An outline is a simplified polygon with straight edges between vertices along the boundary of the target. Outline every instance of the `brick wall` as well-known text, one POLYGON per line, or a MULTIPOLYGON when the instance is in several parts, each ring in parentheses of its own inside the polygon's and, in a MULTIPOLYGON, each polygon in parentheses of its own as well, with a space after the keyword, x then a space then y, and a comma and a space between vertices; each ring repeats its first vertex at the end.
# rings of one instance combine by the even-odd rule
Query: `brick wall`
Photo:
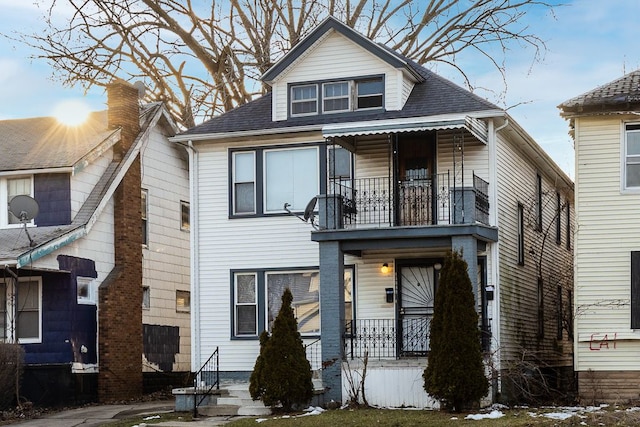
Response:
MULTIPOLYGON (((111 401, 131 398, 142 394, 142 376, 141 359, 143 350, 142 341, 142 279, 141 182, 140 160, 138 155, 114 194, 115 268, 103 282, 99 291, 99 357, 98 396, 100 401, 111 401)), ((116 149, 115 158, 120 160, 132 145, 140 131, 139 120, 138 90, 124 81, 116 81, 108 87, 108 119, 110 128, 121 128, 121 142, 116 149)))

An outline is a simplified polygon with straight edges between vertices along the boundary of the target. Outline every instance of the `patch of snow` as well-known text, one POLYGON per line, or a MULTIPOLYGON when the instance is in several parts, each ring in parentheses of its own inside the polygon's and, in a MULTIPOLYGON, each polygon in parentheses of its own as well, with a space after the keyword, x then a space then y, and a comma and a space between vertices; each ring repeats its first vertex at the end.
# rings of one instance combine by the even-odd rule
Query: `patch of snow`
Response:
POLYGON ((495 419, 503 417, 504 415, 505 414, 498 410, 494 410, 487 414, 470 414, 465 417, 465 419, 479 420, 486 419, 495 419))
POLYGON ((269 419, 263 418, 257 418, 256 421, 257 423, 261 423, 268 420, 269 419))
POLYGON ((142 419, 145 421, 154 419, 158 419, 162 417, 159 415, 155 415, 153 416, 149 416, 142 419))
POLYGON ((548 418, 558 420, 565 420, 572 417, 574 414, 570 412, 551 412, 553 413, 548 413, 542 414, 542 416, 548 418))

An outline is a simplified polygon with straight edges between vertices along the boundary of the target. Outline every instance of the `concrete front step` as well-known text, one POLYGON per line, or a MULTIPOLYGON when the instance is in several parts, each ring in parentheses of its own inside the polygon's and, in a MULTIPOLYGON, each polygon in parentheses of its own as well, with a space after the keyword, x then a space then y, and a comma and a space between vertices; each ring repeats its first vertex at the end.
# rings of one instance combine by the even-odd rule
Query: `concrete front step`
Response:
POLYGON ((231 384, 222 384, 221 389, 222 393, 214 398, 212 398, 206 406, 202 406, 198 408, 198 412, 203 415, 210 416, 233 416, 237 415, 248 416, 263 416, 271 414, 271 410, 263 405, 261 401, 253 401, 250 396, 247 383, 233 383, 231 384))

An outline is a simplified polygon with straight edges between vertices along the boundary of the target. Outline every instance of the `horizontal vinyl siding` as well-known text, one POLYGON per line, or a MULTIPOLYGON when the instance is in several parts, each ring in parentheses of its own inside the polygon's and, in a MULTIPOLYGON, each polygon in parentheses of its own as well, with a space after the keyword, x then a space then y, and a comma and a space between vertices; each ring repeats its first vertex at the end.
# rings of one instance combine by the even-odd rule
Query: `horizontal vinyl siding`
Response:
POLYGON ((397 85, 397 71, 386 63, 338 33, 334 32, 324 39, 313 48, 309 49, 299 61, 294 63, 290 70, 286 70, 284 78, 275 84, 276 89, 273 94, 278 96, 274 100, 276 120, 287 120, 287 83, 306 82, 322 80, 331 80, 364 76, 384 74, 386 91, 385 96, 386 108, 390 110, 397 109, 401 89, 397 85))
MULTIPOLYGON (((253 368, 259 349, 258 340, 231 340, 230 321, 232 315, 231 306, 230 269, 318 267, 318 245, 310 239, 311 226, 292 216, 279 216, 259 218, 228 218, 228 147, 221 144, 203 149, 199 153, 198 176, 199 201, 197 214, 199 219, 199 272, 200 300, 191 303, 199 305, 201 335, 200 339, 201 349, 200 360, 205 360, 216 347, 220 347, 220 369, 224 371, 249 371, 253 368)), ((249 146, 263 145, 267 142, 250 141, 243 144, 249 146)), ((272 143, 283 142, 279 140, 272 143)))
MULTIPOLYGON (((623 118, 617 117, 576 118, 577 227, 579 231, 576 238, 576 325, 577 343, 576 370, 640 370, 640 362, 637 355, 640 350, 640 334, 630 330, 630 252, 640 250, 640 194, 621 194, 621 152, 623 136, 623 118), (618 336, 615 348, 593 350, 594 346, 600 348, 600 342, 590 343, 591 335, 597 341, 606 333, 610 339, 616 332, 618 336)), ((626 118, 632 120, 637 120, 636 116, 626 118)))
POLYGON ((439 131, 437 135, 437 155, 438 159, 437 170, 437 174, 445 174, 449 172, 452 186, 455 177, 457 186, 464 184, 465 187, 473 187, 473 173, 488 182, 488 150, 487 146, 479 141, 469 133, 465 131, 455 130, 450 131, 439 131), (454 137, 463 137, 464 152, 456 151, 454 161, 454 137))
POLYGON ((501 347, 503 358, 508 361, 519 357, 524 345, 529 352, 534 351, 536 356, 546 359, 547 363, 565 365, 570 363, 571 344, 567 333, 563 332, 563 340, 557 343, 556 286, 560 283, 563 287, 563 309, 566 309, 568 292, 572 286, 572 252, 566 248, 566 212, 561 213, 562 243, 556 244, 555 222, 556 200, 556 191, 560 192, 562 203, 568 201, 573 208, 573 196, 571 188, 556 188, 554 183, 541 172, 543 192, 543 233, 535 231, 536 175, 539 171, 525 155, 516 146, 499 135, 497 149, 498 209, 499 221, 499 278, 501 347), (537 266, 541 250, 543 252, 542 275, 545 282, 544 297, 544 340, 538 341, 537 266), (525 266, 518 265, 517 237, 518 233, 517 208, 518 202, 524 206, 525 226, 524 250, 525 266))
POLYGON ((359 179, 364 178, 372 178, 387 177, 394 172, 390 156, 390 143, 387 137, 382 135, 370 140, 357 143, 355 158, 355 178, 359 179))

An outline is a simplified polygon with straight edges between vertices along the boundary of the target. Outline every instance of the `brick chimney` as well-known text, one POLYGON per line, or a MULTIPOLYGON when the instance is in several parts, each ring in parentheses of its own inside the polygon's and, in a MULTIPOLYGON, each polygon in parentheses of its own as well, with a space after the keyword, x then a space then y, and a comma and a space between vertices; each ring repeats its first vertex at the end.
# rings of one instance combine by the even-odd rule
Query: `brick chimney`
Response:
MULTIPOLYGON (((114 269, 102 283, 99 290, 99 360, 98 393, 99 400, 103 402, 128 399, 142 395, 143 389, 142 364, 143 343, 142 312, 142 248, 141 209, 141 172, 139 154, 130 166, 114 194, 114 241, 115 263, 114 269)), ((110 129, 121 128, 121 139, 114 149, 114 161, 122 161, 140 133, 139 119, 138 90, 127 82, 116 80, 107 87, 108 103, 108 125, 110 129)))
POLYGON ((108 128, 113 129, 122 128, 121 132, 122 138, 116 149, 116 155, 118 160, 122 159, 124 155, 133 143, 140 131, 139 121, 140 111, 138 100, 139 96, 138 89, 124 80, 116 79, 107 87, 108 107, 108 128))

